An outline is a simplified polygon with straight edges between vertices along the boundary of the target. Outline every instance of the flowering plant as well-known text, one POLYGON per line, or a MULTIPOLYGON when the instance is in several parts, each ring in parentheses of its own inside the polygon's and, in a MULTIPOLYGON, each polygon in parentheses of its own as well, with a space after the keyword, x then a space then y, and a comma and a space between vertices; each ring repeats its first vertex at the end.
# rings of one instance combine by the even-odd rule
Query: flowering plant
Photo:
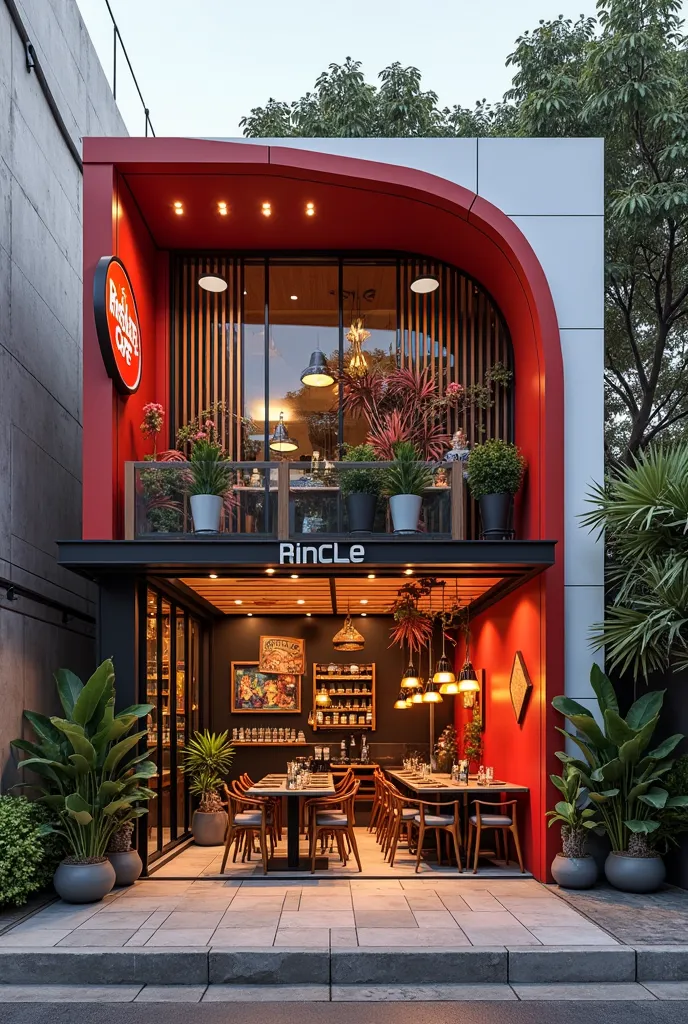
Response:
POLYGON ((165 412, 163 406, 158 403, 148 403, 143 408, 143 419, 140 428, 145 438, 153 441, 153 455, 157 455, 157 436, 162 429, 165 412))
POLYGON ((438 584, 435 578, 422 578, 417 581, 410 581, 399 588, 396 598, 389 610, 393 616, 395 624, 390 633, 392 643, 408 646, 410 651, 419 651, 427 645, 432 636, 433 620, 429 614, 421 610, 419 606, 421 599, 431 593, 432 588, 438 584))

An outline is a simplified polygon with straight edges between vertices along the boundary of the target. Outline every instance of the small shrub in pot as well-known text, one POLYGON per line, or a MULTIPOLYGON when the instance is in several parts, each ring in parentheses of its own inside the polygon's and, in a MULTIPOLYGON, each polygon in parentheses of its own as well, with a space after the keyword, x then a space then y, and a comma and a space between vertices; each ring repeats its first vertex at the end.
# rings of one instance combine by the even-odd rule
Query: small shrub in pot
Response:
POLYGON ((551 775, 550 779, 564 797, 546 815, 549 827, 556 823, 561 823, 562 852, 556 855, 551 868, 554 879, 562 888, 579 889, 588 889, 596 883, 598 871, 597 864, 586 848, 586 832, 597 827, 596 812, 592 807, 587 788, 581 785, 580 772, 573 766, 567 763, 561 776, 551 775))
POLYGON ((191 479, 189 491, 195 532, 208 533, 218 533, 225 494, 231 483, 231 470, 225 459, 222 447, 218 444, 205 440, 197 440, 193 446, 190 462, 190 473, 191 479))
MULTIPOLYGON (((346 469, 341 472, 340 490, 346 501, 349 525, 349 532, 354 533, 368 533, 373 531, 378 499, 382 491, 383 475, 382 470, 360 467, 351 469, 346 469)), ((346 446, 343 462, 377 462, 375 450, 371 444, 365 443, 354 446, 346 446)))
POLYGON ((495 438, 474 447, 467 460, 468 482, 472 497, 479 502, 483 536, 489 539, 500 539, 507 535, 511 528, 514 496, 520 488, 526 464, 523 456, 515 444, 495 438))
POLYGON ((407 440, 394 444, 394 459, 391 466, 384 470, 383 490, 389 499, 394 531, 398 533, 417 533, 423 493, 432 483, 432 472, 421 458, 419 451, 415 445, 407 440))
POLYGON ((59 837, 45 834, 43 826, 51 820, 50 812, 45 805, 22 796, 2 795, 0 799, 0 907, 24 905, 32 894, 48 886, 56 868, 64 853, 59 837))
POLYGON ((199 805, 192 818, 192 830, 195 842, 199 845, 210 846, 223 844, 227 825, 227 814, 218 791, 233 761, 234 749, 228 739, 228 731, 216 735, 207 730, 196 733, 183 752, 182 770, 190 776, 190 792, 199 798, 199 805))

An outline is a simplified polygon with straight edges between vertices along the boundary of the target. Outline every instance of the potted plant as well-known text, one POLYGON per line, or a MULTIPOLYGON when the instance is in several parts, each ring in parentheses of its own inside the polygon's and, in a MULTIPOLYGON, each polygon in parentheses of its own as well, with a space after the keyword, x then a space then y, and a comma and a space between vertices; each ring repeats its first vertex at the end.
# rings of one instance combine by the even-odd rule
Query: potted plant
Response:
POLYGON ((481 763, 483 751, 482 724, 480 710, 478 706, 474 706, 472 713, 471 718, 464 726, 464 758, 468 763, 470 771, 471 766, 476 767, 481 763))
POLYGON ((207 440, 198 440, 192 448, 190 463, 190 499, 195 533, 218 533, 225 494, 230 482, 230 469, 224 460, 223 451, 220 445, 207 440))
MULTIPOLYGON (((381 470, 359 468, 347 469, 341 473, 340 490, 345 499, 348 517, 349 532, 353 534, 362 533, 369 533, 373 531, 378 498, 382 488, 381 470)), ((377 462, 377 457, 372 444, 365 443, 358 445, 346 445, 343 462, 377 462)))
POLYGON ((24 713, 36 736, 36 741, 14 740, 13 746, 29 754, 19 765, 38 775, 41 781, 41 800, 56 816, 54 823, 45 825, 43 831, 60 835, 71 853, 59 864, 53 880, 58 893, 66 902, 85 903, 101 900, 116 882, 116 873, 106 854, 112 836, 124 823, 147 813, 145 803, 156 794, 144 784, 158 771, 146 754, 128 756, 147 734, 145 730, 131 732, 137 721, 154 710, 150 704, 134 705, 115 715, 114 667, 110 659, 100 665, 85 685, 69 670, 59 670, 54 677, 65 717, 48 717, 32 712, 24 713))
POLYGON ((423 493, 432 483, 432 475, 427 465, 420 461, 419 451, 412 442, 402 441, 394 445, 394 459, 391 466, 384 471, 384 493, 388 495, 394 533, 417 533, 423 493))
POLYGON ((467 459, 468 484, 473 498, 479 502, 483 536, 488 539, 501 539, 508 535, 511 528, 514 497, 521 485, 525 468, 525 461, 517 445, 497 438, 493 438, 473 448, 467 459))
POLYGON ((195 842, 199 845, 208 846, 223 845, 227 824, 227 815, 218 790, 233 760, 234 750, 228 739, 228 731, 219 734, 211 733, 207 729, 202 732, 197 731, 183 752, 182 770, 190 776, 190 792, 200 798, 198 809, 194 811, 192 822, 192 830, 195 842))
POLYGON ((619 713, 619 705, 612 683, 595 664, 591 671, 591 683, 598 702, 601 725, 594 719, 589 709, 562 695, 553 699, 553 707, 567 718, 575 730, 573 734, 560 729, 583 754, 583 759, 560 753, 559 759, 579 770, 581 781, 598 810, 601 822, 610 839, 611 851, 605 863, 605 877, 616 888, 629 892, 652 892, 659 888, 665 877, 664 862, 654 846, 653 836, 658 839, 663 813, 688 806, 688 795, 678 794, 670 796, 662 781, 673 766, 672 753, 684 737, 676 733, 650 750, 652 737, 658 724, 665 691, 648 691, 635 702, 624 719, 619 713))
POLYGON ((132 820, 128 819, 122 822, 117 830, 112 834, 108 845, 107 856, 115 871, 117 886, 131 886, 140 876, 143 865, 138 851, 132 848, 132 843, 134 824, 132 820))
POLYGON ((566 764, 561 776, 551 775, 550 780, 561 793, 564 799, 557 802, 554 809, 547 812, 548 828, 558 822, 561 826, 562 851, 556 855, 551 867, 552 875, 560 887, 579 890, 591 888, 597 880, 598 872, 596 861, 586 850, 586 831, 597 828, 596 811, 592 809, 588 789, 582 785, 580 771, 570 764, 566 764))
POLYGON ((456 728, 452 725, 447 725, 441 734, 435 745, 434 753, 436 758, 437 770, 441 773, 451 773, 452 769, 458 758, 458 738, 456 728))

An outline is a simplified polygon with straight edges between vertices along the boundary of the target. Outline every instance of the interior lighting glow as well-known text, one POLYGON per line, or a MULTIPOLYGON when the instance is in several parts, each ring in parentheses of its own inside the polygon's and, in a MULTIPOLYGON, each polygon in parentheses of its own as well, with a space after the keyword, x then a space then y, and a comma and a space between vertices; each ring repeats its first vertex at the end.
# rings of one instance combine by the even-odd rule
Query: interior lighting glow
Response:
POLYGON ((404 570, 404 574, 408 576, 413 574, 413 570, 409 568, 408 568, 404 570))
POLYGON ((298 298, 298 296, 296 295, 291 295, 290 298, 292 301, 296 301, 298 298))
POLYGON ((305 600, 303 599, 298 599, 296 603, 300 605, 301 605, 305 604, 305 600))
POLYGON ((368 601, 368 599, 361 599, 360 602, 363 605, 367 605, 368 601))
POLYGON ((370 580, 375 579, 376 577, 376 575, 371 573, 372 574, 368 574, 367 578, 370 580))
POLYGON ((307 202, 305 212, 307 216, 314 216, 315 212, 315 207, 313 202, 307 202))
POLYGON ((293 579, 298 579, 299 577, 299 575, 297 574, 291 574, 290 578, 293 579))
POLYGON ((271 205, 269 202, 263 202, 261 209, 262 214, 266 217, 270 217, 272 212, 271 205))
POLYGON ((237 605, 241 605, 243 603, 241 599, 235 599, 234 603, 237 605))
POLYGON ((266 574, 271 575, 275 573, 275 569, 271 567, 270 567, 265 570, 266 574))

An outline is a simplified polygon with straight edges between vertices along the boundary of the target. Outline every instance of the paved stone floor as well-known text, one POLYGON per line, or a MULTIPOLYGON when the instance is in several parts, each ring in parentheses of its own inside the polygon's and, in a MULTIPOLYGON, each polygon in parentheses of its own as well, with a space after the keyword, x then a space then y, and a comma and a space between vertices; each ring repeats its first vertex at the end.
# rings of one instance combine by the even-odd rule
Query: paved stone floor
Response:
POLYGON ((0 985, 0 1003, 110 1003, 117 1002, 174 1003, 224 1002, 241 1003, 368 1002, 441 1002, 548 1001, 623 1002, 688 1001, 688 982, 643 983, 624 983, 510 985, 506 984, 454 985, 266 985, 190 985, 186 986, 132 985, 0 985))
POLYGON ((644 895, 622 893, 608 886, 601 885, 592 890, 584 892, 571 892, 564 890, 554 889, 569 905, 600 925, 621 942, 630 945, 688 945, 688 894, 685 890, 668 887, 657 893, 644 895))
MULTIPOLYGON (((356 827, 356 836, 364 877, 387 878, 416 877, 416 858, 407 849, 405 843, 399 845, 393 868, 386 861, 374 835, 364 827, 356 827)), ((185 878, 222 877, 220 871, 223 853, 223 847, 202 847, 191 844, 180 853, 166 861, 161 867, 153 869, 156 877, 185 878)), ((479 877, 521 877, 520 868, 514 860, 508 863, 491 857, 480 860, 479 877)), ((442 864, 438 864, 434 851, 422 859, 418 874, 424 877, 456 877, 458 873, 455 865, 444 856, 442 864)), ((230 859, 225 873, 232 877, 264 877, 259 857, 253 853, 252 860, 242 863, 240 856, 236 862, 230 859)), ((328 855, 327 877, 355 878, 360 877, 355 859, 351 857, 346 865, 342 865, 336 852, 328 855)), ((286 829, 284 837, 274 853, 279 857, 286 857, 286 829)), ((301 855, 304 859, 307 854, 307 845, 305 837, 301 837, 301 855)), ((319 870, 316 875, 325 877, 325 873, 319 870)))
POLYGON ((609 933, 577 912, 545 886, 528 878, 498 879, 456 876, 452 879, 303 879, 288 881, 266 879, 198 880, 149 879, 110 894, 103 902, 80 907, 57 901, 1 935, 0 948, 93 947, 220 947, 242 949, 270 946, 321 949, 361 947, 384 948, 433 948, 551 946, 607 947, 619 945, 609 933))

